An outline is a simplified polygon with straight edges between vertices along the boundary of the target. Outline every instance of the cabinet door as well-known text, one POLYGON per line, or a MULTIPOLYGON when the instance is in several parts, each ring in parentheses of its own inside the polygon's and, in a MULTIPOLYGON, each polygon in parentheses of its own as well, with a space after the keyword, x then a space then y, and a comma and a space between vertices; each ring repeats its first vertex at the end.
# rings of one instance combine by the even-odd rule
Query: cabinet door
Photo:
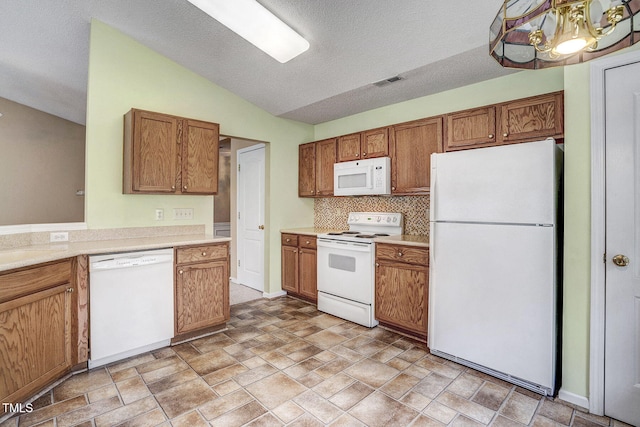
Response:
POLYGON ((428 283, 428 268, 423 265, 413 265, 382 260, 378 260, 376 267, 375 302, 375 316, 379 321, 397 326, 419 334, 425 337, 427 333, 428 283))
POLYGON ((315 197, 316 168, 316 160, 315 162, 316 152, 315 143, 311 143, 308 143, 299 145, 299 161, 298 170, 299 174, 298 191, 299 197, 315 197))
POLYGON ((317 301, 317 269, 316 250, 310 249, 299 249, 299 293, 315 302, 317 301))
POLYGON ((316 196, 329 196, 333 195, 334 187, 333 177, 334 177, 334 165, 336 162, 336 138, 316 142, 316 196))
POLYGON ((375 129, 362 132, 362 140, 361 144, 362 148, 362 157, 365 158, 384 157, 389 155, 389 144, 388 140, 389 128, 383 128, 375 129))
POLYGON ((176 191, 177 171, 179 166, 177 152, 178 124, 179 120, 175 117, 146 111, 134 110, 134 120, 132 142, 132 190, 138 192, 161 192, 172 193, 176 191))
POLYGON ((443 144, 443 121, 441 116, 397 125, 392 127, 390 146, 392 166, 392 194, 428 194, 430 182, 430 155, 435 152, 442 152, 443 144))
POLYGON ((20 402, 65 373, 72 365, 72 321, 71 286, 67 283, 0 304, 0 377, 0 402, 20 402))
POLYGON ((339 137, 337 143, 337 161, 340 162, 351 161, 360 159, 361 143, 361 133, 356 133, 339 137))
POLYGON ((296 293, 298 292, 298 251, 297 247, 289 246, 282 246, 281 263, 281 270, 282 274, 281 281, 281 285, 283 290, 296 293))
POLYGON ((561 92, 539 96, 502 104, 500 111, 500 126, 499 140, 504 143, 509 143, 540 140, 549 137, 563 138, 563 96, 561 92))
POLYGON ((176 283, 176 334, 179 334, 221 324, 229 319, 229 279, 228 264, 226 260, 196 264, 177 266, 176 283))
POLYGON ((495 145, 496 141, 495 130, 496 126, 495 107, 490 107, 482 108, 455 113, 447 115, 447 141, 445 151, 450 151, 467 148, 474 148, 495 145))
POLYGON ((219 137, 219 124, 192 120, 182 120, 182 154, 182 161, 181 192, 195 194, 216 194, 218 190, 219 137))

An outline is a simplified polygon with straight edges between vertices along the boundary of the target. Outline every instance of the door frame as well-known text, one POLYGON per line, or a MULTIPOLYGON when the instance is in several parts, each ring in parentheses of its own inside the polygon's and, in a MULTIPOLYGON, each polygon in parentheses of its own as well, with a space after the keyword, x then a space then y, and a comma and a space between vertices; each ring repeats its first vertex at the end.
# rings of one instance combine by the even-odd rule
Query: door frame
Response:
MULTIPOLYGON (((265 165, 264 175, 262 177, 264 188, 265 201, 262 207, 262 217, 265 223, 265 229, 269 228, 268 227, 266 215, 266 203, 267 205, 266 194, 267 187, 266 178, 266 165, 267 167, 266 143, 259 143, 247 147, 236 150, 236 161, 237 165, 240 165, 240 155, 249 152, 254 151, 259 149, 263 149, 263 158, 265 165)), ((267 293, 266 288, 266 280, 267 276, 266 271, 266 256, 265 252, 267 249, 266 229, 263 235, 262 273, 262 289, 263 295, 267 293)), ((236 211, 239 212, 240 192, 238 191, 240 179, 240 171, 236 169, 236 211)), ((236 253, 240 254, 240 243, 241 239, 240 228, 240 221, 236 220, 236 234, 237 238, 236 249, 236 253)), ((239 271, 236 276, 240 276, 239 271)), ((239 284, 240 283, 239 278, 237 278, 239 284)))
POLYGON ((640 62, 640 51, 636 50, 628 53, 600 59, 591 63, 590 75, 591 123, 591 282, 589 384, 589 412, 599 415, 604 415, 605 333, 605 292, 606 278, 603 257, 606 251, 606 227, 605 132, 605 70, 640 62))

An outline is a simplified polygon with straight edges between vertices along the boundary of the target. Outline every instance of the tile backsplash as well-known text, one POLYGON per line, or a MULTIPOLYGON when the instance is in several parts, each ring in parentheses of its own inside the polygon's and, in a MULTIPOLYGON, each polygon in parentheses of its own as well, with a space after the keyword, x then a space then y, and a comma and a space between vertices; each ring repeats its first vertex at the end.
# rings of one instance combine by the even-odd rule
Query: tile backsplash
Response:
POLYGON ((429 196, 398 196, 392 197, 370 196, 361 197, 338 197, 318 198, 314 200, 314 227, 325 229, 348 229, 347 218, 349 212, 401 212, 404 216, 404 233, 414 235, 429 235, 429 196))

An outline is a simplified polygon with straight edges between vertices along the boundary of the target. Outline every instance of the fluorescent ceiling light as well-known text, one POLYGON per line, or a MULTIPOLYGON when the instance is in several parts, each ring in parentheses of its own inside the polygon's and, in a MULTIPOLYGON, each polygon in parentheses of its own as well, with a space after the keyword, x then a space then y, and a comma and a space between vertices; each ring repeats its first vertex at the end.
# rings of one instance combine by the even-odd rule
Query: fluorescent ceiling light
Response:
POLYGON ((254 45, 283 64, 309 49, 309 43, 292 29, 255 0, 187 0, 194 5, 254 45))

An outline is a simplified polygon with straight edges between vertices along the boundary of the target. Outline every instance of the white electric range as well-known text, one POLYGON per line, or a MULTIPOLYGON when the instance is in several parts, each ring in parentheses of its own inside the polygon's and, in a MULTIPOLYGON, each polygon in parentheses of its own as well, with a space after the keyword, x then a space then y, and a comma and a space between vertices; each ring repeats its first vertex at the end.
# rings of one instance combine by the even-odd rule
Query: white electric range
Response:
POLYGON ((322 234, 317 235, 317 274, 318 306, 319 310, 368 327, 374 327, 379 323, 374 317, 375 281, 375 245, 373 240, 377 237, 403 234, 403 217, 402 213, 352 212, 348 217, 349 230, 322 234))

